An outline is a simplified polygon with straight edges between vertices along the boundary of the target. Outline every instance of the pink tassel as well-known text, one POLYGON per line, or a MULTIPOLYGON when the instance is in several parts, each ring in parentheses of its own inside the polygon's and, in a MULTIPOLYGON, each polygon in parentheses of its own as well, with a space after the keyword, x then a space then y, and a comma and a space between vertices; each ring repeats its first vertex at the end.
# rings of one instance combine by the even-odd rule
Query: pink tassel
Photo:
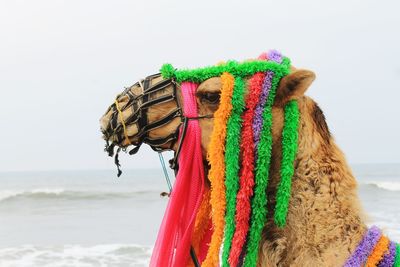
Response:
MULTIPOLYGON (((201 131, 198 120, 189 120, 188 122, 186 134, 178 160, 179 164, 179 169, 168 205, 160 228, 155 246, 152 255, 150 265, 152 267, 186 266, 189 261, 191 242, 194 225, 197 212, 200 205, 204 186, 204 172, 201 145, 201 131)), ((190 82, 183 82, 181 85, 181 93, 183 98, 184 108, 184 115, 187 117, 197 117, 197 104, 195 96, 197 85, 190 82)), ((180 132, 180 139, 182 137, 180 132)))

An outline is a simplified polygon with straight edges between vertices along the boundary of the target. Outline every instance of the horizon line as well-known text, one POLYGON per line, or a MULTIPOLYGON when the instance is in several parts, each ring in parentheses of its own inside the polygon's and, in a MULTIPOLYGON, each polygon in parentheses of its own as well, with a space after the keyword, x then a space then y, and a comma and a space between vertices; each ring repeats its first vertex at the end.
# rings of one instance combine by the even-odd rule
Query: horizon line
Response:
MULTIPOLYGON (((65 169, 59 168, 61 169, 52 169, 22 170, 0 170, 0 173, 12 173, 33 172, 64 172, 85 171, 104 171, 108 172, 113 171, 117 172, 116 168, 109 168, 105 169, 99 168, 83 168, 69 169, 65 169)), ((373 163, 366 163, 360 162, 362 163, 349 163, 350 167, 352 167, 362 165, 400 165, 400 162, 389 162, 381 163, 383 162, 373 163)), ((124 168, 123 171, 131 171, 140 170, 145 171, 156 170, 160 169, 161 171, 161 166, 156 166, 158 167, 150 167, 128 168, 124 168)), ((174 171, 171 169, 167 166, 169 170, 174 171)))

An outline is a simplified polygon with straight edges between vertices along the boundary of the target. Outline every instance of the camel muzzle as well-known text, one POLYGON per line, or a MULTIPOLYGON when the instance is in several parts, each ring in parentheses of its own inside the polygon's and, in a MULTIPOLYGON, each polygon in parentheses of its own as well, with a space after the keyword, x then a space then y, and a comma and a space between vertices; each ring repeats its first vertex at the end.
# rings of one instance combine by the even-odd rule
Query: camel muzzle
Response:
POLYGON ((154 74, 139 81, 126 89, 116 97, 115 101, 109 107, 105 113, 100 119, 101 131, 106 142, 106 150, 110 157, 114 155, 115 146, 117 148, 117 155, 120 150, 126 151, 129 146, 133 146, 129 154, 136 154, 142 144, 145 143, 151 146, 153 150, 158 151, 170 150, 178 137, 178 127, 165 136, 152 136, 151 132, 169 123, 178 117, 182 117, 182 112, 177 95, 176 84, 172 79, 163 79, 160 74, 154 74), (153 114, 152 109, 162 106, 166 104, 172 109, 166 114, 162 114, 162 116, 152 117, 153 114))

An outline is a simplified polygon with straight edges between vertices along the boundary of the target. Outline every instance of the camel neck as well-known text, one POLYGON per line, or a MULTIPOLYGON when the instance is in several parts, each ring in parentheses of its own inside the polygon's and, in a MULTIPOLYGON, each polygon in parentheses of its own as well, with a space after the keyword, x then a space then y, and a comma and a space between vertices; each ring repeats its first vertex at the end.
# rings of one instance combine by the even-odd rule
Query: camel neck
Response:
POLYGON ((298 250, 309 255, 298 255, 302 258, 320 258, 323 267, 328 262, 344 262, 354 250, 366 231, 357 193, 357 183, 342 153, 331 138, 328 143, 314 137, 310 140, 300 140, 300 145, 310 144, 310 149, 299 149, 297 166, 293 182, 292 192, 296 192, 291 199, 291 208, 286 233, 288 239, 293 239, 287 244, 296 244, 289 248, 295 255, 298 250))
MULTIPOLYGON (((310 133, 309 135, 302 135, 299 139, 299 152, 297 156, 295 173, 292 183, 292 192, 287 220, 287 225, 283 228, 278 228, 270 220, 265 229, 265 241, 263 250, 265 263, 270 265, 281 264, 285 266, 314 266, 319 262, 319 266, 342 266, 355 249, 367 230, 360 207, 357 192, 357 183, 342 153, 331 138, 326 142, 318 135, 310 133), (305 262, 308 258, 311 262, 305 262)), ((275 169, 271 183, 273 191, 279 180, 279 175, 275 169)), ((274 201, 273 196, 271 200, 273 206, 274 201)))

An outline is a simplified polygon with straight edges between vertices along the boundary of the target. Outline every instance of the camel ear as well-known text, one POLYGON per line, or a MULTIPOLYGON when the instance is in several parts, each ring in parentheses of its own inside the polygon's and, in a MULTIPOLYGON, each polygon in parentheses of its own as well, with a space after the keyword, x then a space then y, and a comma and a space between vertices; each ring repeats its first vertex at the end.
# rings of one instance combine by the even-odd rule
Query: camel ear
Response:
POLYGON ((281 80, 278 87, 275 99, 275 105, 280 106, 284 106, 287 102, 291 100, 296 99, 302 96, 314 80, 315 76, 314 72, 308 70, 298 69, 293 69, 292 72, 283 78, 281 80))

